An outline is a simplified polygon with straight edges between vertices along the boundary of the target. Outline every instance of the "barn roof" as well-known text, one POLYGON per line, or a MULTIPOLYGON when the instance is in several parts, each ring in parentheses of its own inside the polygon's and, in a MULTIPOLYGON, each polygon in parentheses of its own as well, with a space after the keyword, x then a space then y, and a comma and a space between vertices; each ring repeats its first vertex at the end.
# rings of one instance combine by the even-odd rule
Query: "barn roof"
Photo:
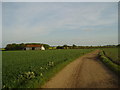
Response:
POLYGON ((32 45, 26 45, 26 47, 42 47, 42 45, 34 45, 30 44, 32 45))

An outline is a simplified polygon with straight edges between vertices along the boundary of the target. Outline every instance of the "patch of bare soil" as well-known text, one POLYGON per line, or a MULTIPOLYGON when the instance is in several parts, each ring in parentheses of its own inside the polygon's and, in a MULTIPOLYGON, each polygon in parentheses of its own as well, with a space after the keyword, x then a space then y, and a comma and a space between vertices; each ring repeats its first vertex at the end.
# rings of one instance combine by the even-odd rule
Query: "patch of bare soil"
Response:
POLYGON ((98 53, 101 51, 97 50, 95 51, 94 51, 83 56, 77 59, 68 65, 52 78, 44 85, 43 84, 42 88, 117 88, 118 86, 118 77, 111 72, 107 67, 102 64, 98 57, 98 53))

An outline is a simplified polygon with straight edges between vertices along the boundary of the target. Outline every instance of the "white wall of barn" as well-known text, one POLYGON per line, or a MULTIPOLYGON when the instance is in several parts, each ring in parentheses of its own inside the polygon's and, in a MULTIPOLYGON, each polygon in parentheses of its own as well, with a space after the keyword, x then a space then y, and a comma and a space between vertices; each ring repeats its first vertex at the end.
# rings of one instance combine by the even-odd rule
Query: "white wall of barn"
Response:
POLYGON ((45 49, 42 45, 41 50, 45 50, 45 49))
POLYGON ((32 47, 26 47, 26 50, 32 50, 32 47))
MULTIPOLYGON (((40 46, 42 47, 35 47, 34 51, 35 50, 45 50, 44 46, 40 46)), ((26 47, 25 50, 32 50, 32 47, 26 47)))
POLYGON ((40 50, 42 48, 38 47, 35 47, 35 50, 40 50))

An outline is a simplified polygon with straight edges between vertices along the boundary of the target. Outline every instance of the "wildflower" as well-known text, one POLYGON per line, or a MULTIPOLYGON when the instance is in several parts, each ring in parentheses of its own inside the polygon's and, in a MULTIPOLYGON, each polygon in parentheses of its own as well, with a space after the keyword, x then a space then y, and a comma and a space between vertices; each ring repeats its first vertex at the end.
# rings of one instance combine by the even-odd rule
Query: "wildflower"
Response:
POLYGON ((34 72, 30 72, 33 74, 34 74, 34 72))
POLYGON ((43 68, 44 67, 40 67, 41 71, 43 68))
POLYGON ((29 75, 31 72, 26 73, 29 75))
POLYGON ((24 78, 29 79, 31 78, 32 77, 30 76, 35 74, 32 72, 25 72, 23 76, 24 78))
POLYGON ((21 74, 20 77, 23 77, 21 74))
POLYGON ((52 66, 54 66, 54 62, 53 61, 51 62, 52 66))
POLYGON ((54 64, 53 60, 51 63, 54 64))
POLYGON ((5 88, 5 85, 3 85, 3 88, 5 88))
POLYGON ((48 65, 51 66, 51 62, 49 62, 48 65))
POLYGON ((41 72, 40 74, 41 78, 43 75, 41 72))

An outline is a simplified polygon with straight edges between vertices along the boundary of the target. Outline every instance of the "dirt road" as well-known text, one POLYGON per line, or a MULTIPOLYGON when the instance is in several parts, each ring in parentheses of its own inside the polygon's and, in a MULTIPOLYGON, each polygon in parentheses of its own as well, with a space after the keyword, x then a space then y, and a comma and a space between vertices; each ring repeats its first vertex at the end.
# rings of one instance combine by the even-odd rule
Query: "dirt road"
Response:
POLYGON ((98 57, 99 50, 95 50, 97 51, 94 51, 83 56, 74 61, 68 65, 62 70, 47 82, 42 88, 114 88, 118 87, 118 77, 115 75, 103 65, 97 57, 98 57))

